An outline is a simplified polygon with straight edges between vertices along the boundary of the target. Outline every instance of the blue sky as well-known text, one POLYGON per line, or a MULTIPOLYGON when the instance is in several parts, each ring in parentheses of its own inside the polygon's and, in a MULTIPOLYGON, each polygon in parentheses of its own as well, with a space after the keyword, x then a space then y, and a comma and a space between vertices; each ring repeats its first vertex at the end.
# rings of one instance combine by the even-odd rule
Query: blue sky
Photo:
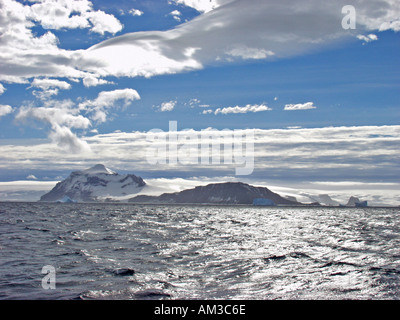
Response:
MULTIPOLYGON (((398 157, 391 155, 399 140, 400 100, 400 4, 394 0, 376 0, 368 2, 339 0, 328 4, 314 0, 281 2, 254 0, 126 0, 117 2, 93 0, 70 1, 48 0, 23 1, 3 0, 0 9, 1 52, 0 67, 0 181, 20 180, 31 174, 41 180, 56 179, 74 169, 87 167, 98 162, 105 162, 116 170, 139 172, 146 175, 188 176, 227 175, 232 174, 221 169, 171 168, 154 172, 154 167, 136 166, 128 160, 131 155, 104 158, 104 153, 92 153, 113 134, 144 132, 157 128, 168 130, 169 121, 178 120, 178 129, 191 128, 197 131, 210 127, 217 129, 260 129, 273 136, 277 129, 289 130, 292 138, 303 133, 294 130, 310 129, 306 136, 312 140, 314 130, 321 128, 358 128, 364 138, 353 141, 372 152, 378 142, 369 138, 380 137, 379 154, 366 156, 357 162, 349 149, 343 150, 343 145, 329 146, 331 153, 349 151, 340 158, 342 168, 336 169, 337 161, 321 156, 307 167, 287 175, 284 180, 297 179, 390 181, 399 174, 398 157), (343 5, 352 4, 356 11, 356 29, 342 29, 343 5), (55 161, 58 151, 61 159, 67 153, 66 161, 55 161)), ((304 141, 304 145, 285 151, 285 156, 303 150, 305 158, 321 150, 318 143, 304 141)), ((285 169, 269 166, 270 177, 263 169, 265 179, 282 175, 285 169)), ((267 164, 257 159, 255 174, 260 172, 267 164)), ((287 163, 288 171, 293 172, 294 156, 287 163)), ((351 142, 353 137, 340 137, 351 142)))

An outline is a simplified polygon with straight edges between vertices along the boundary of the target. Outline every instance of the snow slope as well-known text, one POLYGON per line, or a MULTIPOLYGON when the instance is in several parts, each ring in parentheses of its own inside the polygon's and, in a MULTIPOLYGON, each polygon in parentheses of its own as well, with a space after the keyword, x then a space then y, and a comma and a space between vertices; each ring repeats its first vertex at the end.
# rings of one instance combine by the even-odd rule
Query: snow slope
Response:
POLYGON ((68 178, 56 184, 56 185, 52 190, 41 197, 40 201, 53 202, 61 199, 66 196, 75 201, 82 202, 102 201, 134 194, 140 192, 145 185, 143 179, 132 174, 121 175, 105 167, 104 165, 99 164, 86 170, 72 172, 68 178))

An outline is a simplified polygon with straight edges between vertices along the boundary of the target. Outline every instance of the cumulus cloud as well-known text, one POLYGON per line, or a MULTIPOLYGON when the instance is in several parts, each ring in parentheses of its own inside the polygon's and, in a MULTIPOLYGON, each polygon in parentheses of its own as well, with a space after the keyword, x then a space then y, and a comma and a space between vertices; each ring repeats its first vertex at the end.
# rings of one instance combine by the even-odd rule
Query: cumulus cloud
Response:
POLYGON ((90 87, 107 84, 113 84, 115 83, 102 79, 101 79, 97 77, 92 75, 89 75, 84 78, 83 79, 83 83, 85 87, 90 87))
POLYGON ((1 105, 0 103, 0 117, 4 116, 13 112, 13 108, 11 106, 7 105, 1 105))
POLYGON ((122 30, 123 27, 119 20, 117 19, 112 15, 106 13, 102 11, 90 11, 85 14, 85 15, 92 25, 91 31, 96 32, 103 35, 104 33, 108 32, 112 34, 114 34, 122 30))
MULTIPOLYGON (((271 108, 264 104, 258 105, 251 105, 249 104, 243 107, 237 106, 233 107, 217 108, 214 113, 215 115, 222 114, 226 115, 227 114, 234 114, 253 113, 272 110, 271 108)), ((210 112, 203 112, 205 114, 210 112)))
POLYGON ((39 91, 33 90, 33 94, 40 99, 43 100, 47 99, 54 95, 58 95, 59 89, 67 90, 71 88, 71 86, 68 82, 55 79, 49 79, 47 78, 43 79, 39 79, 37 78, 32 81, 31 86, 33 88, 38 88, 42 90, 43 91, 39 91))
POLYGON ((105 107, 109 107, 113 105, 117 100, 124 100, 125 106, 134 100, 139 100, 140 97, 136 90, 132 89, 116 89, 118 90, 100 92, 95 100, 89 100, 79 105, 84 107, 88 106, 105 107))
POLYGON ((91 32, 96 32, 102 34, 109 32, 113 34, 122 30, 122 25, 114 16, 99 10, 94 10, 91 1, 85 0, 73 1, 51 0, 37 0, 30 6, 25 6, 26 17, 41 24, 43 28, 56 30, 66 28, 70 29, 83 28, 90 28, 91 32))
POLYGON ((63 101, 50 101, 50 103, 46 103, 45 106, 40 107, 26 106, 21 107, 16 117, 16 120, 24 120, 29 118, 38 120, 46 122, 52 125, 55 124, 69 127, 70 128, 87 129, 90 125, 90 120, 79 114, 79 110, 75 108, 72 102, 68 100, 63 101))
POLYGON ((69 100, 58 101, 54 100, 49 100, 44 102, 43 106, 39 107, 31 106, 22 106, 16 116, 16 121, 27 121, 28 119, 32 119, 49 124, 51 128, 49 136, 54 143, 70 152, 77 153, 85 152, 90 150, 88 144, 71 131, 71 128, 80 129, 88 129, 91 125, 90 120, 80 114, 79 109, 75 107, 74 103, 69 100))
POLYGON ((182 15, 180 11, 179 10, 175 10, 169 13, 169 15, 171 15, 176 21, 180 22, 181 20, 180 16, 182 15))
POLYGON ((61 148, 65 149, 70 152, 75 153, 82 153, 89 152, 90 148, 87 142, 77 137, 71 130, 71 129, 65 126, 61 126, 57 124, 52 124, 52 130, 49 135, 52 141, 56 144, 61 148))
POLYGON ((175 108, 177 101, 167 101, 169 102, 164 102, 158 107, 159 111, 164 112, 171 111, 175 108))
POLYGON ((140 100, 140 96, 136 90, 130 89, 119 89, 111 91, 104 91, 99 93, 97 98, 93 100, 87 100, 79 104, 79 108, 82 110, 86 110, 92 113, 91 118, 93 120, 100 123, 105 122, 107 117, 107 109, 118 106, 117 102, 119 101, 123 102, 122 106, 127 107, 133 100, 140 100))
POLYGON ((284 110, 292 111, 295 110, 303 110, 316 109, 316 107, 313 102, 306 102, 308 103, 298 104, 286 104, 284 108, 284 110))
POLYGON ((4 86, 0 83, 0 95, 2 95, 5 91, 6 90, 4 86))
POLYGON ((0 49, 0 80, 13 83, 27 83, 29 78, 40 77, 63 77, 73 79, 83 78, 88 74, 77 66, 75 62, 81 59, 79 51, 64 50, 59 48, 59 38, 50 30, 85 28, 101 34, 106 32, 115 33, 121 30, 122 26, 116 18, 101 11, 93 10, 91 2, 86 0, 74 1, 51 0, 31 1, 22 3, 14 0, 2 0, 0 8, 0 32, 1 36, 0 49), (48 31, 39 36, 31 30, 38 24, 48 31))
POLYGON ((57 88, 66 90, 71 88, 71 86, 69 83, 55 79, 49 79, 47 78, 43 79, 39 79, 37 78, 32 81, 31 86, 32 87, 41 88, 39 89, 47 90, 51 88, 57 88))
MULTIPOLYGON (((32 104, 21 106, 15 118, 18 122, 25 122, 31 119, 37 121, 45 123, 50 126, 49 137, 56 145, 73 153, 79 153, 91 151, 85 139, 78 137, 77 133, 73 132, 72 130, 76 131, 80 130, 84 132, 92 126, 92 122, 101 123, 106 121, 109 109, 122 106, 126 108, 132 101, 140 99, 139 93, 132 89, 119 89, 121 90, 107 91, 100 92, 96 98, 92 100, 86 100, 78 104, 70 100, 57 100, 47 99, 42 101, 40 106, 36 106, 32 104)), ((55 82, 39 82, 34 85, 45 87, 55 85, 55 82)), ((65 84, 56 82, 60 86, 65 86, 65 84)), ((90 131, 96 133, 95 128, 90 131)))
POLYGON ((364 41, 364 43, 367 43, 373 41, 377 41, 378 39, 378 37, 374 34, 368 34, 367 36, 363 35, 357 35, 357 38, 362 41, 364 41))
POLYGON ((140 10, 136 9, 132 8, 134 9, 129 10, 129 14, 131 14, 133 16, 139 16, 143 15, 144 12, 140 10))

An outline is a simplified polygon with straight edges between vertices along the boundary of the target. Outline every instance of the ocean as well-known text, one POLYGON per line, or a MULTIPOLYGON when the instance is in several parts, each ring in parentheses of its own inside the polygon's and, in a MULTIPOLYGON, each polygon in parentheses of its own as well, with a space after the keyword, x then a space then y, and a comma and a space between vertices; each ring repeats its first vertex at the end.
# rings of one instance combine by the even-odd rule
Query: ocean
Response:
POLYGON ((286 207, 159 205, 103 204, 0 203, 0 299, 96 299, 118 300, 173 299, 291 300, 310 299, 400 299, 400 208, 341 208, 319 207, 312 208, 286 207))

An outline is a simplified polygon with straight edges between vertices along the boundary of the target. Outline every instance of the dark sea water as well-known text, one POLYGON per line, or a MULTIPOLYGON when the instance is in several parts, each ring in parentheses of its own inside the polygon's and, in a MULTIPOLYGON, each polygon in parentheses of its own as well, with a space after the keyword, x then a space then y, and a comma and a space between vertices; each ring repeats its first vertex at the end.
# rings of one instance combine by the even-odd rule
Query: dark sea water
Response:
POLYGON ((0 203, 0 299, 383 299, 400 299, 400 210, 396 208, 316 208, 207 206, 91 204, 0 203), (55 289, 42 289, 42 268, 49 265, 55 268, 55 289))

